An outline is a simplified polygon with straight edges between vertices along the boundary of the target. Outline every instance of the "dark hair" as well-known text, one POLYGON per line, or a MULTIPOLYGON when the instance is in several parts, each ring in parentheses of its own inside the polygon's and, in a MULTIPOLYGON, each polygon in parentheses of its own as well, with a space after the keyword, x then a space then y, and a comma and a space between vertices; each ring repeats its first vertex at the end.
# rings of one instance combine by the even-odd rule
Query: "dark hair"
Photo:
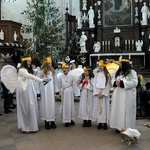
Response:
MULTIPOLYGON (((94 78, 94 75, 92 70, 88 70, 89 72, 89 79, 94 78)), ((83 81, 85 77, 84 73, 82 73, 80 83, 82 83, 82 81, 83 81)))
POLYGON ((106 86, 109 80, 110 76, 110 75, 106 67, 104 65, 104 72, 106 79, 106 86))
POLYGON ((119 68, 116 73, 115 76, 116 79, 118 77, 116 76, 123 75, 125 77, 130 73, 132 68, 130 64, 128 63, 130 62, 122 62, 122 68, 119 68))
MULTIPOLYGON (((27 59, 25 62, 24 60, 21 64, 20 68, 24 68, 27 69, 28 73, 33 74, 34 73, 31 65, 29 68, 27 64, 27 59)), ((19 68, 18 67, 18 69, 19 69, 19 68)))
POLYGON ((71 63, 73 64, 74 63, 76 67, 77 69, 78 67, 78 63, 76 62, 71 63))

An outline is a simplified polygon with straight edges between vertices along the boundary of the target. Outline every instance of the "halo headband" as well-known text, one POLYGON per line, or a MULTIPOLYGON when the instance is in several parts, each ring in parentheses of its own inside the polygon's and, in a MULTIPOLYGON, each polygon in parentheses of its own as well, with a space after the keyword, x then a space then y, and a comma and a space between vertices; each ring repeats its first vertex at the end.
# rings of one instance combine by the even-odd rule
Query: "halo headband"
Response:
POLYGON ((24 57, 26 58, 22 58, 22 63, 24 61, 31 60, 31 57, 24 57))
POLYGON ((66 63, 62 63, 62 69, 68 69, 69 67, 66 63))
POLYGON ((51 57, 47 57, 43 62, 43 64, 47 64, 52 62, 52 61, 51 57))
POLYGON ((104 63, 104 60, 100 60, 99 62, 99 66, 103 66, 103 67, 107 65, 107 64, 104 63))
POLYGON ((129 60, 127 59, 122 59, 122 56, 119 57, 119 62, 129 62, 129 60))

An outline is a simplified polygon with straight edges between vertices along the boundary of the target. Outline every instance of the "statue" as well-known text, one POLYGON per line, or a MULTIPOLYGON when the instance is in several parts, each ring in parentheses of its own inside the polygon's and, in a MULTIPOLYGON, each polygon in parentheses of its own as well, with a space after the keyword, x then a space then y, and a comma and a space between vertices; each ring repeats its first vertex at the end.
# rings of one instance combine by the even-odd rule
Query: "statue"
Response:
POLYGON ((146 5, 146 1, 145 3, 144 1, 143 6, 141 10, 142 14, 142 18, 141 25, 147 25, 148 21, 148 16, 149 18, 150 14, 148 7, 146 5))
POLYGON ((87 36, 86 36, 84 31, 82 31, 82 34, 79 42, 81 50, 80 53, 86 53, 87 51, 86 50, 86 46, 87 36))
POLYGON ((0 40, 4 40, 4 31, 2 29, 0 32, 0 40))
POLYGON ((82 12, 79 10, 76 16, 77 22, 77 28, 80 29, 82 28, 82 12))
POLYGON ((137 41, 136 42, 136 51, 142 51, 143 41, 142 39, 141 41, 139 40, 137 41))
POLYGON ((114 33, 120 33, 121 31, 117 26, 114 30, 114 33))
POLYGON ((115 47, 120 47, 120 37, 115 37, 115 47))
POLYGON ((101 48, 100 42, 96 42, 93 47, 94 51, 95 52, 99 52, 101 48))
POLYGON ((17 34, 15 30, 14 33, 14 41, 17 41, 17 34))
POLYGON ((82 10, 87 10, 87 0, 83 0, 83 6, 82 10))
POLYGON ((95 17, 93 8, 91 7, 93 6, 90 6, 90 10, 88 12, 88 16, 89 24, 89 28, 94 28, 95 27, 94 22, 94 17, 95 17))

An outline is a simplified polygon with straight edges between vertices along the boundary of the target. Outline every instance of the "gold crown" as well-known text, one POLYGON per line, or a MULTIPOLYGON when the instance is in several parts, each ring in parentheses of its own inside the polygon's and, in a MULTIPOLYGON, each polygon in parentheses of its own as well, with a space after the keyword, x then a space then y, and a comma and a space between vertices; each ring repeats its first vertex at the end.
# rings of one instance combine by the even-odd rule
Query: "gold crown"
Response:
POLYGON ((108 65, 104 63, 104 60, 100 60, 99 62, 99 66, 105 66, 108 65))
POLYGON ((22 59, 22 63, 24 61, 31 60, 31 57, 25 57, 23 58, 22 59))
POLYGON ((62 69, 68 69, 70 67, 64 62, 62 62, 62 69))
POLYGON ((51 57, 47 57, 43 62, 43 64, 52 63, 52 61, 51 57))
POLYGON ((91 67, 87 66, 83 68, 85 72, 86 71, 90 71, 91 69, 91 67))
POLYGON ((122 59, 122 56, 119 57, 119 62, 129 62, 129 60, 127 59, 122 59))

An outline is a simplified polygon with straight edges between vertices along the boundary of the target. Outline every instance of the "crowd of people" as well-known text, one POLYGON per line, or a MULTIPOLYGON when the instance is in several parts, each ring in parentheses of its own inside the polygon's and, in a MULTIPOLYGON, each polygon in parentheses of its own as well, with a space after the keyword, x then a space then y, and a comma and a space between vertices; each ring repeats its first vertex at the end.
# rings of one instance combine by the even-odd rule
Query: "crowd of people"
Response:
POLYGON ((128 59, 119 58, 119 69, 112 75, 108 72, 107 67, 107 63, 100 59, 98 66, 94 70, 89 66, 83 67, 83 73, 79 77, 77 81, 73 77, 70 72, 74 69, 78 67, 77 63, 74 61, 70 64, 66 62, 58 62, 58 68, 55 70, 52 65, 52 58, 48 57, 43 60, 42 64, 35 73, 32 67, 31 57, 23 57, 21 65, 17 70, 18 74, 16 94, 17 110, 17 119, 18 127, 21 131, 26 133, 35 132, 39 130, 38 125, 38 118, 43 120, 46 129, 57 128, 56 122, 55 99, 56 96, 59 96, 61 100, 61 104, 60 106, 59 113, 62 117, 62 122, 66 128, 75 124, 75 115, 74 98, 78 88, 80 92, 80 96, 78 117, 83 120, 82 127, 91 127, 93 122, 97 122, 97 129, 102 129, 107 130, 110 125, 110 128, 115 128, 118 133, 123 128, 135 128, 136 114, 136 88, 138 83, 138 79, 137 74, 131 67, 128 59), (110 88, 114 87, 113 88, 112 100, 110 100, 110 88))

